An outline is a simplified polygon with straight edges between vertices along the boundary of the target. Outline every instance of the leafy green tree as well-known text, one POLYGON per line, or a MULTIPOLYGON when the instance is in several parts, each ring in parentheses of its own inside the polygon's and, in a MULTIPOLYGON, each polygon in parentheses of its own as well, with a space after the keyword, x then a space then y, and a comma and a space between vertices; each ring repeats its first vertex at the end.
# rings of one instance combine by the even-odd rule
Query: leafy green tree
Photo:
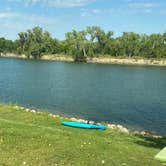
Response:
POLYGON ((49 32, 41 30, 43 29, 39 27, 36 27, 32 29, 27 31, 28 32, 23 32, 19 33, 19 37, 18 41, 19 41, 22 53, 25 53, 27 56, 28 57, 32 56, 33 57, 36 59, 41 58, 43 52, 44 53, 54 53, 55 51, 55 40, 52 39, 49 32))
POLYGON ((98 42, 99 40, 99 45, 100 53, 104 55, 104 54, 108 54, 113 55, 113 50, 114 44, 113 33, 114 32, 110 31, 106 33, 103 33, 105 32, 99 33, 98 42))
POLYGON ((28 33, 26 32, 22 32, 18 34, 19 38, 19 42, 20 46, 18 49, 20 49, 20 50, 23 54, 25 51, 25 47, 28 41, 28 33))
POLYGON ((162 51, 162 57, 165 58, 166 58, 166 33, 165 31, 162 35, 162 49, 161 47, 162 51))
POLYGON ((5 46, 5 38, 0 38, 0 57, 1 55, 5 50, 6 49, 5 46))
POLYGON ((97 44, 98 40, 97 39, 97 35, 101 29, 99 28, 101 27, 94 26, 90 26, 92 27, 87 27, 86 30, 86 38, 88 42, 88 48, 87 46, 88 50, 88 56, 93 57, 97 52, 97 44))
POLYGON ((99 27, 95 26, 91 26, 93 27, 87 27, 86 31, 87 33, 86 35, 88 43, 88 56, 94 57, 93 56, 96 54, 102 54, 102 55, 106 54, 110 54, 112 51, 112 44, 113 40, 112 35, 113 37, 113 32, 111 31, 107 32, 107 33, 99 27))
POLYGON ((15 51, 13 50, 17 49, 15 47, 15 43, 14 42, 10 40, 6 40, 5 38, 0 38, 0 56, 2 53, 6 54, 7 53, 11 53, 15 51))
POLYGON ((139 52, 142 57, 149 58, 159 58, 163 57, 165 51, 164 50, 164 40, 162 35, 160 34, 156 34, 148 35, 150 36, 144 34, 144 35, 141 36, 140 52, 139 52))
POLYGON ((139 53, 140 36, 140 35, 133 32, 124 32, 122 36, 119 38, 120 44, 121 54, 124 56, 131 57, 133 56, 137 56, 139 53))
POLYGON ((73 56, 76 61, 85 61, 86 59, 87 54, 86 53, 86 41, 85 34, 87 34, 83 31, 78 32, 74 30, 71 32, 66 33, 66 44, 67 42, 68 49, 66 50, 68 54, 73 56))

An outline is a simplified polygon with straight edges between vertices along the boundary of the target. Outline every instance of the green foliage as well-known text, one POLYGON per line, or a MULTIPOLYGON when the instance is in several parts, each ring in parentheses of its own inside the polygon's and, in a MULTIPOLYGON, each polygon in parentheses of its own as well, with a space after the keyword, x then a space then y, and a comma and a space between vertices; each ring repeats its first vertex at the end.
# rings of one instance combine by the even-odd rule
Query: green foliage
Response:
POLYGON ((18 39, 15 41, 6 40, 5 38, 0 38, 0 53, 14 52, 27 55, 27 57, 40 58, 44 54, 61 54, 69 55, 73 56, 76 61, 86 61, 86 57, 93 57, 100 54, 104 56, 107 55, 119 57, 132 57, 155 58, 166 58, 166 32, 162 34, 154 34, 148 35, 144 34, 142 35, 132 32, 125 32, 119 37, 113 37, 113 32, 111 31, 106 32, 97 26, 92 26, 85 29, 86 30, 78 31, 74 30, 65 34, 66 39, 62 41, 52 38, 48 31, 44 31, 39 27, 34 27, 34 28, 18 34, 18 39))
POLYGON ((15 42, 11 41, 12 40, 7 40, 4 38, 0 38, 0 56, 2 52, 3 54, 4 52, 4 54, 8 52, 11 52, 16 49, 16 47, 15 42))
POLYGON ((139 34, 138 34, 131 32, 124 32, 122 36, 119 39, 120 45, 121 55, 124 56, 130 57, 135 56, 137 56, 139 53, 140 38, 139 34))
POLYGON ((27 31, 28 32, 22 32, 18 34, 19 38, 18 40, 19 44, 18 51, 21 51, 22 53, 27 55, 27 57, 29 57, 31 56, 36 59, 40 58, 42 55, 42 53, 55 53, 57 50, 57 45, 58 41, 51 38, 49 32, 41 30, 43 29, 39 27, 36 27, 32 29, 27 31))
POLYGON ((83 31, 78 32, 74 30, 71 32, 66 33, 66 40, 67 48, 66 53, 73 56, 76 62, 77 61, 84 61, 86 57, 86 45, 85 32, 83 31))

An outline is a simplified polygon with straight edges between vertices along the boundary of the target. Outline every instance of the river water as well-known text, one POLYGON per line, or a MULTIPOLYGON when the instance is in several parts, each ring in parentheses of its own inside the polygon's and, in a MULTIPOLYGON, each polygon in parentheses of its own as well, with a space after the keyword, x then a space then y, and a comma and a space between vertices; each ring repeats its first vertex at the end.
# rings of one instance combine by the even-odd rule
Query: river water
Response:
POLYGON ((0 103, 16 103, 24 106, 44 109, 52 113, 65 115, 66 116, 82 118, 96 121, 97 122, 105 121, 107 122, 121 124, 133 129, 142 130, 148 130, 162 134, 166 134, 166 67, 139 66, 117 65, 92 64, 80 63, 55 62, 47 61, 24 60, 8 58, 0 58, 0 103))

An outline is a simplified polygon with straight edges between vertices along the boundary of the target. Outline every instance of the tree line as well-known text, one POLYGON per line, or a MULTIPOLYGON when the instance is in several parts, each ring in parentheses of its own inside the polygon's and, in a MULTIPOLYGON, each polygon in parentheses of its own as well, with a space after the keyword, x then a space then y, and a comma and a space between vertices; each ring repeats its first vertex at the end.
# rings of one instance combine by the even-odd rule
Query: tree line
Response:
POLYGON ((65 34, 65 40, 60 40, 51 37, 50 33, 46 31, 39 27, 35 27, 26 31, 27 32, 22 32, 18 34, 18 38, 14 41, 5 39, 6 38, 0 38, 0 55, 3 54, 8 53, 25 54, 29 58, 31 57, 36 59, 41 58, 45 54, 62 54, 69 55, 74 57, 76 61, 84 61, 88 57, 103 56, 108 55, 118 57, 132 57, 155 58, 166 58, 166 31, 162 34, 158 33, 159 34, 153 34, 149 35, 143 34, 139 34, 132 32, 124 32, 120 37, 113 37, 114 33, 111 31, 106 32, 97 26, 92 26, 85 29, 86 30, 78 31, 74 30, 65 34))

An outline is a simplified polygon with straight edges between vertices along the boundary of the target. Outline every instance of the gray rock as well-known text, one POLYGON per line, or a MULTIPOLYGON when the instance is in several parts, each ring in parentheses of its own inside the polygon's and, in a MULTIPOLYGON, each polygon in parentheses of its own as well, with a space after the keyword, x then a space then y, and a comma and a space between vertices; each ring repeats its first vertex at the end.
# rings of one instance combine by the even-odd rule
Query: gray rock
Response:
POLYGON ((29 111, 32 113, 36 113, 36 110, 33 109, 29 111))
POLYGON ((86 123, 87 121, 83 119, 78 119, 77 121, 82 123, 86 123))
POLYGON ((77 121, 77 119, 73 117, 69 119, 72 121, 77 121))
POLYGON ((30 109, 26 108, 25 110, 26 112, 30 112, 30 109))

